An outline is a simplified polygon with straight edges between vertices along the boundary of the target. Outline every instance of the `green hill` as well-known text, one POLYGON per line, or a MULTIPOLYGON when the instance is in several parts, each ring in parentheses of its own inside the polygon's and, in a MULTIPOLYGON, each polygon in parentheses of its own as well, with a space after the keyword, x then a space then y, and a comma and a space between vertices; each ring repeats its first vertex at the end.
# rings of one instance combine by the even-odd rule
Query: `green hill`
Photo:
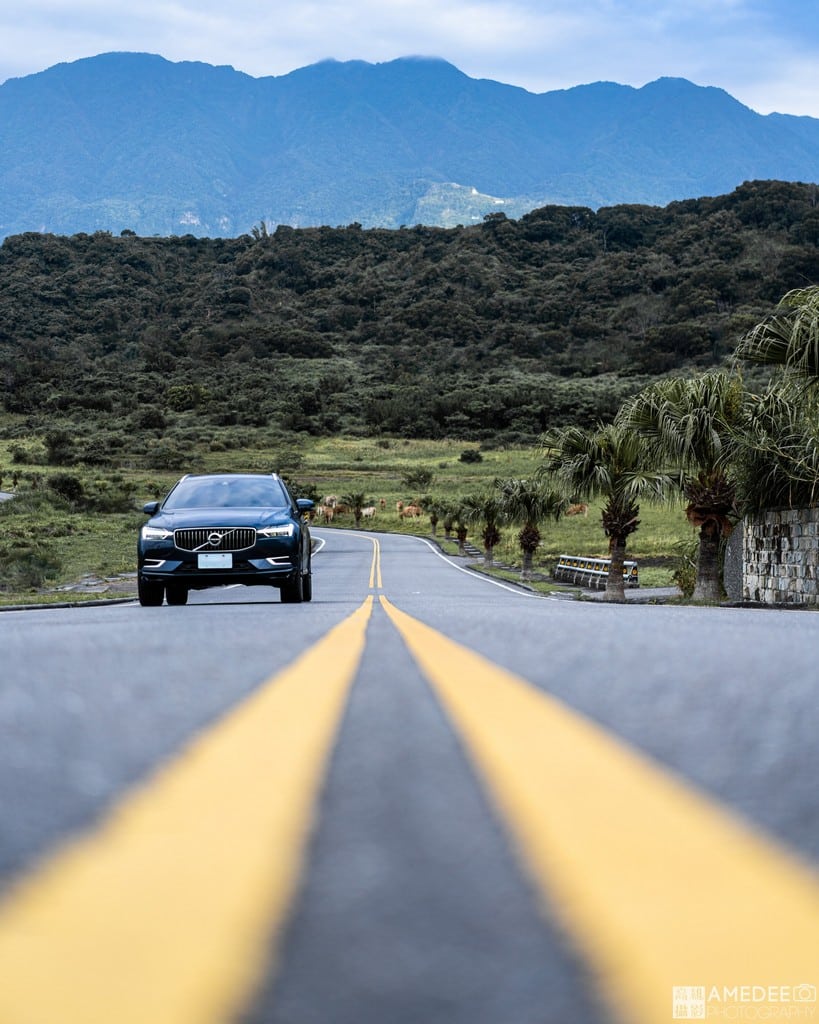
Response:
POLYGON ((533 439, 546 428, 564 422, 590 423, 613 414, 623 398, 657 375, 718 365, 729 359, 737 340, 791 288, 819 281, 819 192, 815 186, 764 181, 747 183, 729 195, 657 206, 544 207, 512 221, 499 213, 472 227, 383 229, 342 228, 268 229, 262 224, 241 238, 139 237, 133 234, 16 235, 0 246, 0 402, 28 432, 64 429, 76 439, 80 457, 101 460, 147 436, 155 444, 181 424, 195 421, 198 429, 248 426, 280 431, 467 438, 491 442, 533 439))

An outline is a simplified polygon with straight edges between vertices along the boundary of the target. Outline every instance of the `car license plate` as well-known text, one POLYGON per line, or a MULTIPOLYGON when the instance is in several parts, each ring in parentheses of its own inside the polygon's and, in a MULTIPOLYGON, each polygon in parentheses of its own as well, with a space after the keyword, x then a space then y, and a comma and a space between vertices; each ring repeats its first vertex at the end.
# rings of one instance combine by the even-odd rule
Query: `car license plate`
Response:
POLYGON ((198 553, 198 569, 231 569, 233 566, 232 553, 198 553))

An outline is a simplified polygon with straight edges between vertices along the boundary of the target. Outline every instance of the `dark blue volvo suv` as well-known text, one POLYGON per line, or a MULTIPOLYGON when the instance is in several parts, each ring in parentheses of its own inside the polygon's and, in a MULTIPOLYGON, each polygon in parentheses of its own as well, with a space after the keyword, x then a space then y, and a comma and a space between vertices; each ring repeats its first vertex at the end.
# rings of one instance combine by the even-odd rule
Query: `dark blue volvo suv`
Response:
POLYGON ((150 518, 140 531, 138 542, 138 592, 140 605, 159 606, 165 597, 169 605, 185 605, 190 590, 233 584, 274 586, 280 589, 282 603, 298 603, 312 599, 311 540, 307 513, 314 507, 311 499, 293 499, 281 478, 274 474, 211 474, 183 476, 162 501, 148 502, 143 510, 150 518))

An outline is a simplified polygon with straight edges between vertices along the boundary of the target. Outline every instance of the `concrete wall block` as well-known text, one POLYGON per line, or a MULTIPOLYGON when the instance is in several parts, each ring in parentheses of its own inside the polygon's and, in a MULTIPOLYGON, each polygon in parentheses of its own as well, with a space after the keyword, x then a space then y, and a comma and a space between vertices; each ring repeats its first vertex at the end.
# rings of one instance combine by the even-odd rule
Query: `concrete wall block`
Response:
POLYGON ((742 585, 738 589, 744 600, 768 603, 806 603, 819 606, 819 508, 782 510, 746 517, 742 527, 743 553, 742 585))

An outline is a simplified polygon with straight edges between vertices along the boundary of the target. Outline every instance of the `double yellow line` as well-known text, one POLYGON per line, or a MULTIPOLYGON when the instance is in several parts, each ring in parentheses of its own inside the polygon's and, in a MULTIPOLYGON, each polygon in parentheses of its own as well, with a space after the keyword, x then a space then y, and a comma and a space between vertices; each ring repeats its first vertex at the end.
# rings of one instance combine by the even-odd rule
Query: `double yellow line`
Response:
MULTIPOLYGON (((12 1024, 214 1024, 235 1017, 266 968, 270 942, 286 919, 296 887, 325 766, 364 646, 374 598, 370 594, 359 609, 118 808, 98 832, 60 852, 14 891, 0 911, 0 1022, 12 1024)), ((524 868, 589 960, 616 1015, 634 1024, 657 1024, 670 1019, 672 985, 816 983, 819 942, 819 885, 809 869, 641 755, 540 691, 401 611, 382 594, 378 600, 436 692, 515 841, 524 868)), ((369 588, 382 587, 380 545, 374 541, 369 588)))
POLYGON ((232 1019, 265 969, 268 937, 287 912, 297 883, 325 764, 363 647, 374 598, 368 597, 357 611, 196 742, 146 786, 125 800, 96 833, 67 847, 22 883, 0 909, 0 1023, 5 1024, 208 1024, 232 1019))
POLYGON ((544 693, 395 608, 382 595, 381 602, 463 738, 475 766, 514 838, 526 870, 589 960, 617 1017, 634 1024, 659 1024, 670 1019, 674 986, 796 985, 799 978, 815 986, 819 980, 819 881, 803 864, 642 755, 544 693))

